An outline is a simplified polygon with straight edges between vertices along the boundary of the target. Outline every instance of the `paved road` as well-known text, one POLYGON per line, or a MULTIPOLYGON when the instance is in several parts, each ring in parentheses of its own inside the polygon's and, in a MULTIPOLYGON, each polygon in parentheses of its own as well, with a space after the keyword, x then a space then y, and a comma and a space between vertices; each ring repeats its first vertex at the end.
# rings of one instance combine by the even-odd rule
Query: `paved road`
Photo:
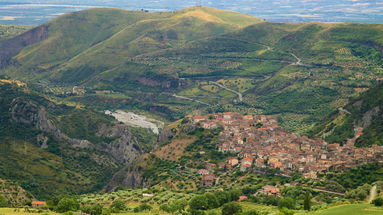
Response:
POLYGON ((241 103, 243 100, 243 95, 239 92, 226 87, 226 86, 223 85, 219 83, 211 81, 208 82, 212 84, 213 84, 226 90, 238 95, 238 98, 241 103))

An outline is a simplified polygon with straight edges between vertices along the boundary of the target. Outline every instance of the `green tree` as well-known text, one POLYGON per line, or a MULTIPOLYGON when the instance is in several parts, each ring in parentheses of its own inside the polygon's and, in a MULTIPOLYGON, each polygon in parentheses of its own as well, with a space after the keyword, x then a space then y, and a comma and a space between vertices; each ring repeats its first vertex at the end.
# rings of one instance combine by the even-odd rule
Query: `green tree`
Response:
POLYGON ((205 215, 206 214, 205 211, 201 210, 190 210, 190 214, 193 215, 205 215))
POLYGON ((295 200, 290 197, 286 197, 281 199, 280 199, 278 203, 278 207, 281 208, 294 209, 295 207, 295 200))
POLYGON ((278 214, 279 215, 293 215, 296 213, 294 211, 290 210, 287 208, 281 208, 278 214))
POLYGON ((122 211, 125 211, 126 209, 125 202, 121 200, 115 200, 114 202, 113 200, 111 207, 110 207, 113 213, 118 213, 122 211))
POLYGON ((169 203, 170 204, 161 205, 160 208, 162 210, 169 213, 173 213, 177 212, 182 213, 182 212, 185 208, 187 205, 187 201, 186 201, 183 199, 182 199, 169 203))
POLYGON ((260 213, 258 211, 254 210, 249 210, 251 211, 247 211, 243 214, 246 215, 260 215, 260 213))
POLYGON ((145 203, 143 204, 142 204, 139 206, 135 208, 134 207, 134 212, 138 213, 136 212, 149 211, 153 209, 150 205, 149 205, 145 203))
POLYGON ((375 199, 372 201, 372 205, 373 204, 378 207, 379 207, 383 206, 383 198, 379 197, 375 199))
POLYGON ((57 205, 57 212, 63 213, 65 212, 72 211, 76 211, 78 210, 80 206, 77 200, 73 198, 64 198, 60 200, 57 205))
POLYGON ((225 191, 217 191, 219 192, 215 192, 214 195, 216 196, 220 206, 221 206, 226 203, 230 202, 231 198, 229 193, 225 191))
POLYGON ((103 206, 99 204, 97 204, 93 206, 92 209, 91 215, 101 215, 103 210, 103 206))
POLYGON ((102 213, 101 215, 111 215, 111 210, 108 208, 103 208, 102 213))
POLYGON ((243 193, 239 190, 233 190, 228 193, 230 193, 230 197, 231 201, 237 201, 242 194, 243 193))
POLYGON ((311 209, 311 203, 312 205, 311 200, 311 195, 309 191, 308 190, 305 194, 304 201, 304 210, 310 211, 311 209))
POLYGON ((209 209, 208 201, 205 195, 199 195, 192 198, 189 203, 189 206, 191 210, 205 210, 209 209))
POLYGON ((242 208, 241 205, 235 202, 231 202, 224 204, 222 208, 222 215, 231 215, 238 214, 242 212, 242 208))
POLYGON ((206 198, 209 209, 213 209, 219 207, 219 202, 216 196, 210 193, 206 193, 205 195, 205 199, 206 198))
POLYGON ((7 207, 8 205, 8 203, 4 196, 0 195, 0 208, 7 207))
POLYGON ((101 215, 103 211, 103 209, 102 205, 98 204, 95 205, 87 206, 82 207, 81 210, 82 212, 92 215, 101 215))

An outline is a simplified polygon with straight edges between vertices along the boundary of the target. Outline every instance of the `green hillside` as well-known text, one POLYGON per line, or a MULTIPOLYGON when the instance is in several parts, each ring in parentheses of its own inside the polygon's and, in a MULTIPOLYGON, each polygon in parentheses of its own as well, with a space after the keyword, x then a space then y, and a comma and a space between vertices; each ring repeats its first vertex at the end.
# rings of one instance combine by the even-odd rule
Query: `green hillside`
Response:
POLYGON ((25 32, 33 27, 29 26, 25 26, 9 25, 0 25, 0 43, 5 40, 13 37, 25 32))
POLYGON ((166 71, 173 71, 181 77, 193 82, 179 91, 180 95, 186 96, 213 105, 206 110, 211 111, 224 110, 231 111, 252 112, 256 111, 277 116, 287 129, 303 132, 309 130, 313 123, 347 103, 348 98, 358 95, 357 89, 370 87, 382 74, 381 49, 382 45, 381 36, 374 36, 383 34, 383 25, 341 24, 322 24, 318 23, 298 24, 287 24, 259 23, 237 32, 192 42, 183 47, 140 56, 134 59, 135 63, 150 65, 150 67, 166 68, 166 71), (244 98, 243 102, 235 102, 237 95, 213 85, 207 81, 217 81, 232 89, 242 93, 244 98), (354 34, 359 35, 351 39, 354 34))
POLYGON ((26 34, 8 41, 3 47, 4 64, 8 66, 0 72, 5 75, 32 83, 39 82, 39 90, 59 95, 76 85, 86 87, 91 90, 108 90, 109 94, 88 93, 82 96, 66 97, 67 102, 73 101, 89 105, 97 109, 116 109, 115 104, 124 109, 137 110, 157 115, 170 120, 178 119, 196 109, 206 112, 223 111, 237 111, 243 113, 262 113, 274 115, 290 131, 305 133, 312 129, 314 123, 343 105, 347 104, 348 99, 358 95, 360 89, 372 86, 383 75, 382 62, 382 43, 383 25, 377 24, 270 23, 242 14, 204 7, 194 7, 174 12, 150 13, 108 9, 94 9, 65 15, 51 21, 26 34), (11 48, 13 43, 17 43, 20 50, 11 48), (221 87, 212 81, 217 82, 230 90, 221 87), (30 41, 31 34, 37 39, 30 41), (243 100, 237 96, 242 93, 243 100))
POLYGON ((146 131, 137 128, 133 131, 126 126, 119 124, 112 118, 84 107, 60 104, 26 88, 0 82, 0 178, 7 179, 17 182, 25 189, 37 197, 42 199, 58 195, 72 194, 99 190, 108 183, 115 172, 125 165, 131 165, 132 159, 144 152, 149 146, 145 146, 150 140, 151 135, 146 131))
POLYGON ((27 69, 33 69, 42 72, 49 69, 49 74, 42 74, 53 81, 75 82, 79 83, 87 81, 89 77, 112 68, 126 61, 130 57, 175 46, 184 42, 224 33, 241 27, 259 22, 259 19, 237 13, 200 7, 196 7, 172 13, 151 13, 117 10, 119 9, 94 9, 62 16, 43 25, 47 30, 47 38, 22 50, 14 59, 27 69), (73 75, 77 76, 75 80, 70 79, 73 75))
POLYGON ((339 110, 333 113, 323 121, 319 122, 312 132, 313 136, 320 136, 324 135, 329 142, 346 143, 347 139, 353 138, 355 135, 355 129, 360 128, 363 134, 358 136, 354 144, 359 147, 364 147, 374 145, 372 144, 382 145, 383 135, 383 120, 382 116, 383 104, 383 85, 381 84, 363 93, 359 97, 352 99, 348 105, 343 108, 343 110, 339 110))

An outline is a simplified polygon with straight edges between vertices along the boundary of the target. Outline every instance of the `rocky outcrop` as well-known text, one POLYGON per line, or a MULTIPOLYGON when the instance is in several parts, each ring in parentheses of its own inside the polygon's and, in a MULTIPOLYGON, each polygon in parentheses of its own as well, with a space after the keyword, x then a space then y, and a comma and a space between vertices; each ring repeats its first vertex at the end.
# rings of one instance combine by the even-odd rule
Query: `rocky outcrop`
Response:
POLYGON ((145 187, 150 185, 150 183, 144 180, 142 172, 137 169, 138 168, 132 167, 127 167, 122 169, 114 175, 108 185, 104 187, 104 191, 111 192, 115 191, 118 187, 145 187))
POLYGON ((380 107, 378 106, 370 110, 365 113, 364 114, 362 120, 362 124, 363 128, 366 128, 370 126, 374 117, 375 117, 379 114, 380 110, 380 107))
MULTIPOLYGON (((97 136, 113 139, 113 142, 103 142, 95 144, 88 140, 78 139, 72 138, 62 132, 56 125, 53 120, 49 119, 49 115, 45 108, 34 103, 21 98, 17 98, 12 101, 10 109, 12 120, 31 125, 36 129, 42 131, 52 134, 56 138, 63 140, 63 142, 69 143, 72 147, 77 148, 95 149, 107 153, 123 165, 127 165, 132 164, 135 160, 142 152, 138 142, 134 136, 130 131, 129 127, 123 124, 118 123, 104 124, 98 129, 97 136)), ((37 143, 43 148, 47 148, 48 137, 41 134, 37 136, 37 143)))
POLYGON ((142 152, 139 146, 138 142, 131 132, 128 126, 121 124, 117 124, 113 125, 102 125, 97 134, 97 135, 103 137, 114 138, 115 140, 110 143, 105 143, 95 146, 96 149, 106 152, 110 154, 117 160, 121 163, 125 165, 129 165, 133 163, 142 152))
POLYGON ((140 143, 127 125, 117 122, 107 122, 99 124, 95 136, 100 137, 102 141, 95 142, 90 140, 74 138, 63 132, 53 118, 55 110, 60 110, 60 107, 48 101, 43 104, 38 104, 34 101, 20 97, 12 100, 9 109, 11 120, 29 125, 35 129, 41 131, 36 137, 36 144, 42 148, 50 148, 50 143, 49 138, 54 138, 62 144, 70 154, 75 155, 77 150, 83 151, 90 159, 95 161, 102 166, 109 166, 112 168, 125 167, 115 174, 110 181, 106 189, 112 190, 120 186, 128 186, 133 187, 145 185, 141 172, 135 168, 135 164, 139 158, 144 152, 140 143), (86 149, 91 149, 88 153, 86 149))
POLYGON ((60 131, 52 120, 49 119, 48 113, 45 108, 35 104, 33 102, 26 100, 22 98, 14 98, 11 104, 10 111, 12 120, 30 125, 38 130, 44 131, 53 134, 57 138, 64 139, 68 139, 68 137, 60 131))
POLYGON ((69 138, 59 130, 52 120, 49 119, 48 113, 45 108, 37 105, 30 101, 20 98, 16 98, 12 101, 10 110, 11 116, 14 121, 23 123, 28 124, 32 126, 38 130, 45 131, 51 133, 58 138, 69 138))

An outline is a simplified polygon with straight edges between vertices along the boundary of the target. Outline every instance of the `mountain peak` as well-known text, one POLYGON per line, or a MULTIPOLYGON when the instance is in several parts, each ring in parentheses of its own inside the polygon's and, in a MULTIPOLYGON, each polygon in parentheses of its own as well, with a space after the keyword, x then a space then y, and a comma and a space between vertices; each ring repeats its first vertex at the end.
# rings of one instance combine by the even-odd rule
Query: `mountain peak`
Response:
POLYGON ((243 27, 260 22, 263 20, 249 15, 248 15, 237 12, 228 11, 204 6, 196 6, 188 8, 177 11, 181 14, 178 16, 185 17, 191 17, 203 20, 208 22, 212 22, 224 24, 233 25, 239 27, 243 27))

